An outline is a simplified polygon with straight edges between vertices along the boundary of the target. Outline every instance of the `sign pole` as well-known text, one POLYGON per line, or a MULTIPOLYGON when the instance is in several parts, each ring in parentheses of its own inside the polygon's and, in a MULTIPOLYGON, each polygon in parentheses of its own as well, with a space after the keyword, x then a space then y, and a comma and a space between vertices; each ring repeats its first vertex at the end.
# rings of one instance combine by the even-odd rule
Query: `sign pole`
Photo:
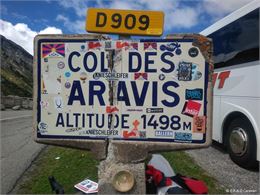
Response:
MULTIPOLYGON (((145 166, 144 162, 133 163, 129 162, 120 162, 118 158, 117 152, 117 148, 109 138, 108 142, 106 159, 100 162, 98 169, 99 185, 99 189, 98 194, 118 194, 126 192, 130 194, 146 194, 145 171, 145 166)), ((115 54, 115 50, 109 50, 108 58, 109 66, 111 72, 114 67, 113 59, 115 54)), ((114 81, 109 81, 110 95, 109 100, 110 98, 110 105, 113 105, 113 95, 114 81)), ((118 40, 129 40, 132 38, 126 35, 122 36, 120 35, 118 40)))

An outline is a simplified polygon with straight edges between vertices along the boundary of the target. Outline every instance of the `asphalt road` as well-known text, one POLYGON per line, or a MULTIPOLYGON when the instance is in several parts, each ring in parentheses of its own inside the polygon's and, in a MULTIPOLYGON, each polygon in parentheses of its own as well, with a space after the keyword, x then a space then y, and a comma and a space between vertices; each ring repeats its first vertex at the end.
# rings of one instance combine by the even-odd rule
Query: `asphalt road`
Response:
POLYGON ((24 172, 30 165, 35 158, 44 146, 45 145, 38 144, 33 141, 32 128, 32 111, 1 111, 1 117, 0 121, 1 125, 1 194, 5 194, 11 191, 14 186, 19 178, 21 177, 24 172))
POLYGON ((242 168, 237 165, 230 159, 228 154, 216 146, 215 145, 206 149, 192 150, 186 152, 192 157, 197 163, 212 176, 219 181, 219 184, 228 192, 232 194, 238 194, 259 193, 259 172, 248 171, 248 170, 242 168))

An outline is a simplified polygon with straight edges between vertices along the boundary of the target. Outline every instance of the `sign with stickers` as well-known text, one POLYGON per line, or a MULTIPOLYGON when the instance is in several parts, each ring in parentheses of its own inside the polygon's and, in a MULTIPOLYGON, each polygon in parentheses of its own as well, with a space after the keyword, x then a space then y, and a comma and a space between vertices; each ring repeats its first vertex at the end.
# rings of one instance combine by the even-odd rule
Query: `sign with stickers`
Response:
POLYGON ((155 11, 133 10, 128 10, 108 9, 104 9, 90 8, 87 10, 86 29, 89 32, 101 33, 116 34, 136 35, 155 36, 161 36, 163 32, 164 17, 164 13, 160 11, 155 11))
POLYGON ((171 39, 128 41, 106 41, 79 39, 54 39, 38 38, 36 42, 37 54, 35 61, 37 72, 36 76, 37 86, 35 90, 37 105, 36 109, 37 115, 35 119, 37 138, 83 139, 87 140, 104 139, 144 141, 204 144, 208 130, 207 121, 207 114, 212 111, 207 109, 207 96, 209 73, 209 65, 199 48, 193 45, 193 39, 171 39))

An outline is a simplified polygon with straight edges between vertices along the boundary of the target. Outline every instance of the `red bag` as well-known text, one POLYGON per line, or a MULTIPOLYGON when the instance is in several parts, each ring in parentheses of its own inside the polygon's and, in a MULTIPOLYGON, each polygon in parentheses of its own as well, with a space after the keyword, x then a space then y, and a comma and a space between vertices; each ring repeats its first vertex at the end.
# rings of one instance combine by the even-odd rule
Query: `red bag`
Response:
POLYGON ((195 194, 206 194, 208 193, 208 189, 206 185, 203 181, 188 177, 178 174, 175 176, 171 177, 172 180, 185 189, 187 189, 190 193, 195 194))

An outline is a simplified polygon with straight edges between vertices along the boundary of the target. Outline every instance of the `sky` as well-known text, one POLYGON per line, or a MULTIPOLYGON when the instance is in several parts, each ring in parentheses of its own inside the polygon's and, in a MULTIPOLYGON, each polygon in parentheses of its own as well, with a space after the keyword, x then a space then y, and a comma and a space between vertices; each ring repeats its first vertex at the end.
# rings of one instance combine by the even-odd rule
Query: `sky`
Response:
POLYGON ((164 35, 176 33, 198 33, 215 22, 250 2, 251 0, 26 0, 0 0, 0 34, 20 45, 31 54, 33 54, 33 38, 38 34, 86 34, 85 26, 87 9, 91 7, 98 8, 124 9, 137 10, 152 10, 163 11, 165 15, 164 30, 164 35))

